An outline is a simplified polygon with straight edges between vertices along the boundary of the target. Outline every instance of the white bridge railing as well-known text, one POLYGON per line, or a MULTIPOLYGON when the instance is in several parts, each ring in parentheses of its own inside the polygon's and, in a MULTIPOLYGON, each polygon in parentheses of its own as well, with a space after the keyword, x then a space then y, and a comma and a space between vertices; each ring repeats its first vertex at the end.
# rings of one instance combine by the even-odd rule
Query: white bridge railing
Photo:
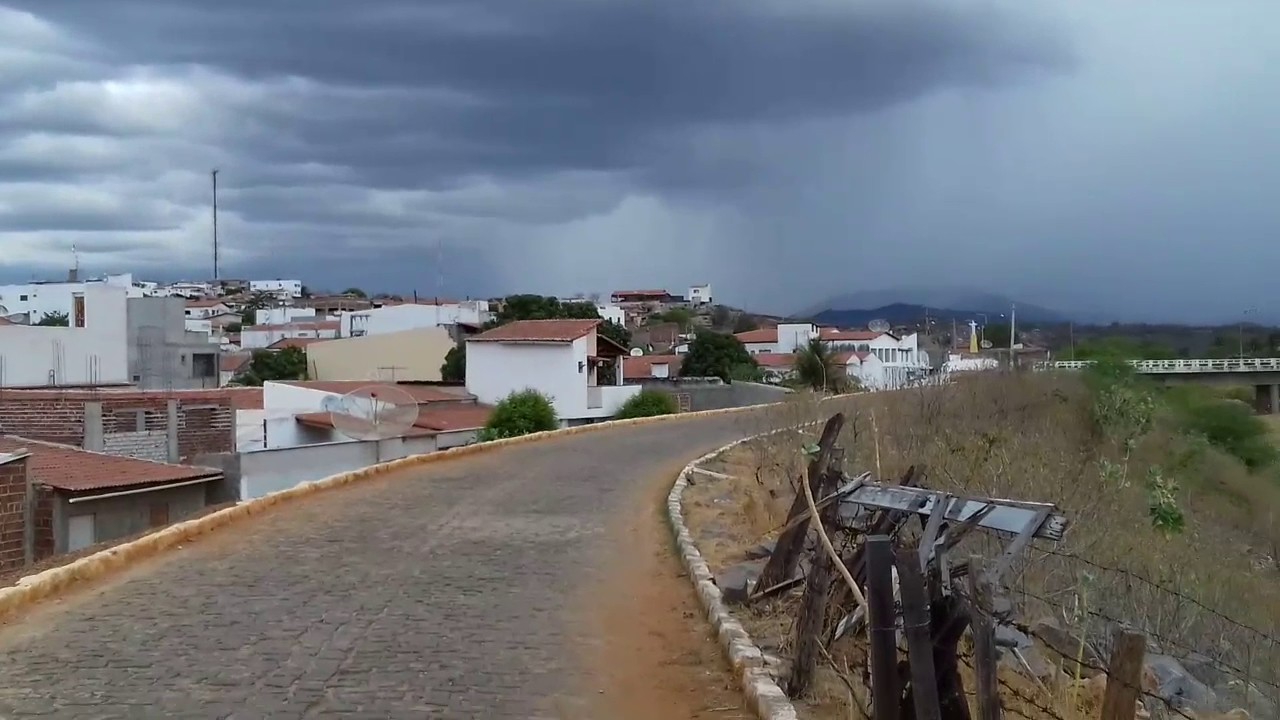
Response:
MULTIPOLYGON (((1259 372, 1280 372, 1280 358, 1229 358, 1223 359, 1131 360, 1130 362, 1139 374, 1187 373, 1236 373, 1259 372)), ((1094 361, 1046 361, 1035 364, 1035 370, 1079 370, 1092 365, 1094 361)))

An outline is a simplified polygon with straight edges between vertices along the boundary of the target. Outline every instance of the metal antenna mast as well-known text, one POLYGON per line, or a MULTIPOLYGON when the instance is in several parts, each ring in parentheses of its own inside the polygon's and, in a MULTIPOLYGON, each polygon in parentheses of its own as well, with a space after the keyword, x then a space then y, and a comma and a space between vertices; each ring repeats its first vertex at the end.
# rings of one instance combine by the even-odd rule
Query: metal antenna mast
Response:
POLYGON ((218 236, 217 227, 217 181, 218 169, 211 170, 212 188, 212 228, 213 250, 213 278, 216 282, 219 278, 218 236))

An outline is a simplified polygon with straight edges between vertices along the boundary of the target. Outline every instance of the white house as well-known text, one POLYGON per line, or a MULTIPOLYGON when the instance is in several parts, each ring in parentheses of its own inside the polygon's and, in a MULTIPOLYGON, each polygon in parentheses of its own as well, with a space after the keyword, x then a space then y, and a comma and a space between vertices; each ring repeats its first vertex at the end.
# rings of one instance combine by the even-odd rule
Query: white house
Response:
POLYGON ((151 290, 150 295, 158 297, 185 297, 191 299, 197 299, 217 294, 212 283, 204 282, 193 282, 183 281, 157 287, 151 290))
POLYGON ((590 423, 613 416, 625 401, 640 391, 638 386, 623 385, 624 373, 618 366, 627 349, 596 333, 601 319, 583 320, 529 320, 512 322, 467 339, 466 368, 467 389, 483 403, 496 403, 515 392, 532 389, 549 396, 563 427, 590 423), (606 362, 615 364, 614 385, 600 385, 597 381, 599 367, 606 362))
POLYGON ((131 274, 118 274, 99 279, 80 281, 40 282, 0 286, 0 317, 25 314, 28 325, 38 322, 47 314, 56 313, 72 316, 75 297, 82 297, 88 287, 106 286, 122 289, 127 297, 144 297, 143 288, 135 286, 131 274))
POLYGON ((242 327, 240 335, 240 347, 244 349, 264 349, 282 340, 295 339, 332 339, 338 337, 339 321, 322 321, 298 321, 276 325, 257 325, 242 327))
POLYGON ((712 303, 712 293, 710 284, 702 284, 700 285, 694 285, 689 287, 686 299, 692 305, 700 305, 712 303))
POLYGON ((104 283, 86 283, 82 290, 71 294, 68 309, 69 327, 51 327, 16 324, 0 318, 0 387, 47 387, 52 386, 128 384, 130 380, 128 365, 128 317, 127 313, 128 287, 104 283))
POLYGON ((253 293, 265 293, 282 300, 302 298, 302 282, 298 280, 289 280, 276 279, 272 280, 249 280, 249 290, 253 293))
POLYGON ((602 320, 613 322, 624 327, 626 326, 626 311, 621 307, 614 304, 609 304, 597 303, 595 307, 602 320))
POLYGON ((318 315, 317 309, 310 307, 279 306, 281 307, 261 308, 255 309, 253 319, 255 325, 283 325, 295 322, 313 322, 327 319, 318 315))
POLYGON ((340 327, 340 337, 357 337, 398 332, 423 328, 463 324, 481 326, 491 318, 488 301, 479 300, 456 302, 449 301, 390 304, 366 310, 341 313, 339 317, 340 327))
POLYGON ((753 356, 794 353, 816 339, 838 353, 859 353, 857 362, 858 376, 865 386, 876 389, 891 389, 904 386, 927 373, 929 369, 928 355, 918 348, 918 336, 914 333, 901 337, 886 332, 821 328, 809 323, 782 323, 774 328, 766 328, 735 334, 753 356), (860 353, 868 353, 878 361, 869 365, 860 353))

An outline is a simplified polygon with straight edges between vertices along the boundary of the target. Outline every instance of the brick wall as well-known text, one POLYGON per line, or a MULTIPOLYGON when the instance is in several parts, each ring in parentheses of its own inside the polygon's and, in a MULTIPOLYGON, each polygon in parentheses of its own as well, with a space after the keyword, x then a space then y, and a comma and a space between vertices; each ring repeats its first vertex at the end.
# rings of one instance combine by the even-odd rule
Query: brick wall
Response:
POLYGON ((0 571, 20 566, 24 563, 24 509, 26 486, 26 458, 0 465, 0 571))
POLYGON ((166 430, 144 430, 146 431, 103 433, 103 452, 114 455, 124 456, 162 462, 166 462, 168 457, 168 439, 166 430))
POLYGON ((235 451, 235 411, 231 395, 226 391, 122 392, 51 391, 0 391, 0 433, 80 446, 84 443, 84 406, 86 402, 101 402, 104 434, 150 431, 165 431, 168 421, 167 404, 170 399, 178 400, 179 454, 184 459, 197 454, 235 451))
MULTIPOLYGON (((27 458, 0 465, 0 571, 22 566, 25 562, 24 535, 27 470, 27 458)), ((34 515, 35 527, 34 537, 35 545, 34 559, 38 560, 53 554, 54 544, 52 521, 53 509, 53 495, 46 489, 40 488, 37 493, 37 503, 34 515)))

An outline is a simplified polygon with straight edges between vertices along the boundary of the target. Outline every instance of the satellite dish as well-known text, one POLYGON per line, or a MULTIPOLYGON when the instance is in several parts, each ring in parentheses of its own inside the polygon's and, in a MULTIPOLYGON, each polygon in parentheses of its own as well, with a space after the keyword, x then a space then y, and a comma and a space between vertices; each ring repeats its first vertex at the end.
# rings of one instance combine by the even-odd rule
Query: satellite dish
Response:
POLYGON ((644 352, 643 348, 635 347, 630 350, 629 353, 630 356, 635 357, 642 356, 644 352))
POLYGON ((323 401, 322 407, 330 413, 331 421, 335 429, 344 435, 355 440, 378 440, 402 436, 418 419, 419 409, 417 400, 403 389, 392 385, 371 385, 357 389, 340 397, 331 396, 323 401))
POLYGON ((980 347, 984 349, 989 349, 993 347, 993 343, 989 340, 984 339, 980 343, 980 347))
POLYGON ((887 332, 891 327, 890 323, 886 320, 882 319, 876 319, 868 322, 868 329, 873 332, 887 332))

